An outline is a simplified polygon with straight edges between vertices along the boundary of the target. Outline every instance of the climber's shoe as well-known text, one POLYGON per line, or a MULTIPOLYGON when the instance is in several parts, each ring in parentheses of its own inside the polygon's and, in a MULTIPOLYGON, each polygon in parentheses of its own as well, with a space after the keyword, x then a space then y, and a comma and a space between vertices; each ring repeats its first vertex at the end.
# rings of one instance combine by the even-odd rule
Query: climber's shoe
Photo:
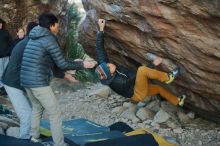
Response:
POLYGON ((186 99, 186 95, 184 94, 182 95, 179 97, 178 96, 179 103, 178 104, 179 106, 183 106, 184 104, 184 100, 186 99))
POLYGON ((174 69, 169 73, 168 72, 168 77, 169 79, 165 82, 168 84, 169 84, 178 76, 180 72, 180 68, 178 67, 177 67, 174 69))

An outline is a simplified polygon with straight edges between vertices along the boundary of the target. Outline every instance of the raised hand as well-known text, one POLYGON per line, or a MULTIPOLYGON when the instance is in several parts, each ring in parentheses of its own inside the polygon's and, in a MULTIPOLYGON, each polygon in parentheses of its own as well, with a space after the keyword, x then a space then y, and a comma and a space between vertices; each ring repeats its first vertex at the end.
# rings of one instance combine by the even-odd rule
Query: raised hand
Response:
POLYGON ((99 27, 100 31, 104 31, 105 23, 105 19, 99 19, 98 22, 99 27))

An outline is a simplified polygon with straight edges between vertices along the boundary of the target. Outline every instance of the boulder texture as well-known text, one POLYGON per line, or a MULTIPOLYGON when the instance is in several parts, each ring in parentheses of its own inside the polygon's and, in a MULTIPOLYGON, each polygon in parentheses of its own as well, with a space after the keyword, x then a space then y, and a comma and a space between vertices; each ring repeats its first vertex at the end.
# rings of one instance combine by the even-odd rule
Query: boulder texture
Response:
POLYGON ((111 62, 118 63, 133 69, 138 66, 147 62, 147 60, 145 56, 147 52, 155 53, 164 59, 164 64, 160 65, 159 69, 167 71, 173 68, 174 64, 181 66, 183 70, 182 76, 178 77, 175 82, 169 85, 169 89, 173 92, 178 95, 183 91, 188 93, 185 107, 192 109, 199 115, 214 121, 220 122, 220 24, 220 0, 130 0, 83 0, 83 5, 87 12, 87 16, 80 29, 80 40, 87 52, 91 54, 95 54, 95 39, 97 27, 97 19, 102 18, 106 19, 105 40, 105 47, 111 62))
POLYGON ((16 36, 16 30, 21 27, 26 27, 27 23, 33 21, 37 22, 38 15, 43 12, 48 11, 49 11, 53 13, 59 18, 60 28, 62 28, 59 32, 59 40, 62 46, 63 45, 64 45, 67 32, 66 26, 67 22, 67 0, 27 0, 1 0, 0 3, 0 18, 7 22, 7 29, 11 34, 14 39, 16 36))

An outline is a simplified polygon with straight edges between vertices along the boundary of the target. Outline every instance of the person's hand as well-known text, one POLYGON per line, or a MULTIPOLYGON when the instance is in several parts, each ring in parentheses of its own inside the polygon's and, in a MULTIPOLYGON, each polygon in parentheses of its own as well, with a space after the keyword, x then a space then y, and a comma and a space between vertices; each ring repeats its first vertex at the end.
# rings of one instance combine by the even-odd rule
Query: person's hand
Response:
POLYGON ((116 70, 116 65, 112 64, 113 63, 108 63, 107 65, 112 76, 113 76, 116 70))
POLYGON ((153 64, 156 66, 157 66, 162 62, 162 58, 161 57, 157 57, 153 60, 153 64))
POLYGON ((104 31, 105 24, 105 20, 103 19, 99 19, 98 22, 99 27, 100 31, 104 31))
POLYGON ((90 61, 85 61, 83 62, 84 68, 93 68, 95 65, 95 63, 90 61))
POLYGON ((97 63, 97 61, 96 61, 92 58, 85 58, 85 62, 86 61, 93 63, 94 63, 95 66, 97 63))
POLYGON ((65 74, 64 79, 72 83, 75 83, 80 82, 74 78, 76 77, 74 77, 70 74, 65 74))

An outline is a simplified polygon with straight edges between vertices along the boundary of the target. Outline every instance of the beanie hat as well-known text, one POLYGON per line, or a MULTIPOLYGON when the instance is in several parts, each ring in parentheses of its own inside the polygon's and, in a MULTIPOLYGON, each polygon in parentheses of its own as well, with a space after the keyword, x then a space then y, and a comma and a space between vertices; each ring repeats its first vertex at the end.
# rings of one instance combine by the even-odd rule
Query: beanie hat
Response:
POLYGON ((111 74, 109 69, 106 63, 102 63, 96 67, 95 71, 98 76, 100 80, 106 80, 111 78, 111 74))

